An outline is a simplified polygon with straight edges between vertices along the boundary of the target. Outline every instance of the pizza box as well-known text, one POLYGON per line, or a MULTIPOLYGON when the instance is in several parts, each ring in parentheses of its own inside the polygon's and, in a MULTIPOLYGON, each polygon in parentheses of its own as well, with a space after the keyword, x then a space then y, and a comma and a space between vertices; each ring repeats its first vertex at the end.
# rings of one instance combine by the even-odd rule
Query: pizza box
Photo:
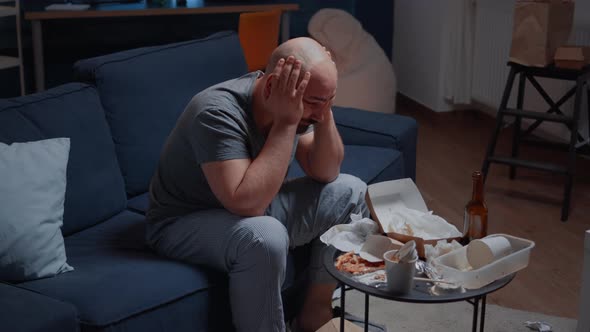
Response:
MULTIPOLYGON (((435 236, 428 238, 417 237, 399 230, 394 232, 392 225, 395 212, 402 208, 406 208, 416 210, 427 214, 429 211, 423 198, 415 184, 410 178, 401 179, 381 182, 369 185, 366 196, 366 201, 372 217, 379 225, 379 232, 387 235, 387 236, 403 243, 413 240, 416 242, 416 246, 419 256, 425 258, 424 244, 436 245, 438 241, 443 240, 450 242, 454 240, 460 241, 461 236, 451 237, 439 237, 435 236)), ((454 225, 447 223, 448 227, 454 227, 454 225)), ((411 219, 406 222, 411 226, 411 219)))

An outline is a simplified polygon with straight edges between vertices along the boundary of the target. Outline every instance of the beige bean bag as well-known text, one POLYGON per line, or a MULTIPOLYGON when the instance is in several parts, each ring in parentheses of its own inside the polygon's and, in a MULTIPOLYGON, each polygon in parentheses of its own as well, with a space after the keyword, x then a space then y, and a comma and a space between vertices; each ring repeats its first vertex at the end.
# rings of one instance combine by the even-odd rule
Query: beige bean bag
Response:
POLYGON ((382 49, 371 34, 366 32, 358 20, 343 9, 320 9, 311 19, 308 25, 308 29, 310 36, 326 47, 330 51, 337 66, 339 75, 338 88, 334 104, 338 106, 353 107, 370 111, 389 113, 395 113, 396 81, 393 66, 382 49))

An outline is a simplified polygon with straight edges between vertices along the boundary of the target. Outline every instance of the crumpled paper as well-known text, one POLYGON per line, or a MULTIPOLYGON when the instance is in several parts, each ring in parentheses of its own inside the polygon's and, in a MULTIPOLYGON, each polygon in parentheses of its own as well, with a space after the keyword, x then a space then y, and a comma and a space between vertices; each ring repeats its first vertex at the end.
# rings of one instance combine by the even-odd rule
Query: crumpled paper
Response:
POLYGON ((399 207, 390 211, 389 220, 384 227, 384 232, 393 232, 421 238, 425 240, 460 237, 462 234, 454 225, 449 223, 442 218, 429 212, 424 212, 404 207, 399 207))
POLYGON ((548 323, 540 321, 528 321, 524 322, 525 326, 532 330, 542 332, 550 332, 552 331, 552 327, 548 323))
POLYGON ((359 252, 359 256, 364 259, 370 262, 379 262, 383 261, 383 256, 385 252, 392 250, 400 249, 404 244, 398 241, 388 237, 380 235, 374 234, 369 234, 366 238, 364 243, 361 247, 359 252))
POLYGON ((414 262, 418 260, 418 254, 416 248, 416 244, 414 240, 410 240, 403 245, 393 256, 396 258, 399 263, 408 263, 414 261, 414 262))
POLYGON ((428 244, 424 244, 425 256, 426 262, 430 262, 434 259, 445 254, 454 250, 462 247, 462 245, 455 240, 449 243, 445 240, 438 240, 435 246, 428 244))
POLYGON ((368 218, 364 218, 359 214, 351 214, 351 222, 348 224, 341 224, 333 226, 330 229, 320 236, 320 240, 327 245, 331 245, 343 252, 351 252, 359 253, 368 235, 375 234, 377 233, 379 228, 376 222, 368 218))

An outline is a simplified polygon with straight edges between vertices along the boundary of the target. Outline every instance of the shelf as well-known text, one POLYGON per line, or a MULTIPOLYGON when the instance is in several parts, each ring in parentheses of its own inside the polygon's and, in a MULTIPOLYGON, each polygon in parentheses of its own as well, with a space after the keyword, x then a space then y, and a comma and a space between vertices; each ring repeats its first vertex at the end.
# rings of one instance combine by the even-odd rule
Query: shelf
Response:
POLYGON ((18 67, 20 65, 20 61, 19 58, 15 57, 4 56, 0 56, 0 69, 5 69, 14 67, 18 67))
POLYGON ((489 157, 488 159, 489 161, 512 166, 517 166, 551 172, 559 173, 568 175, 568 171, 567 167, 555 165, 550 163, 546 163, 519 159, 515 158, 501 157, 489 157))
POLYGON ((558 114, 546 113, 542 112, 519 110, 521 109, 512 109, 508 108, 501 111, 504 115, 519 116, 523 118, 531 119, 535 119, 553 122, 558 122, 568 124, 573 124, 573 118, 558 114))
POLYGON ((15 7, 7 6, 0 6, 0 17, 12 16, 16 16, 17 12, 16 8, 15 7))

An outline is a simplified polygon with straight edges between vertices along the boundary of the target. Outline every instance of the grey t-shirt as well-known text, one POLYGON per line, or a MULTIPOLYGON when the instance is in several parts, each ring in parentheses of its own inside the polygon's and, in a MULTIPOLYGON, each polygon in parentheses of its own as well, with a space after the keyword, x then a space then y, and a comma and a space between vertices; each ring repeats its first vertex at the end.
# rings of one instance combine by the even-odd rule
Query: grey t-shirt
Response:
POLYGON ((181 115, 163 147, 158 166, 150 185, 150 207, 146 217, 152 222, 157 222, 167 218, 174 217, 205 209, 222 208, 221 204, 214 195, 201 168, 201 163, 234 159, 254 159, 263 147, 265 139, 257 130, 251 113, 251 97, 254 83, 261 72, 253 72, 236 79, 230 80, 211 87, 195 95, 181 115))

